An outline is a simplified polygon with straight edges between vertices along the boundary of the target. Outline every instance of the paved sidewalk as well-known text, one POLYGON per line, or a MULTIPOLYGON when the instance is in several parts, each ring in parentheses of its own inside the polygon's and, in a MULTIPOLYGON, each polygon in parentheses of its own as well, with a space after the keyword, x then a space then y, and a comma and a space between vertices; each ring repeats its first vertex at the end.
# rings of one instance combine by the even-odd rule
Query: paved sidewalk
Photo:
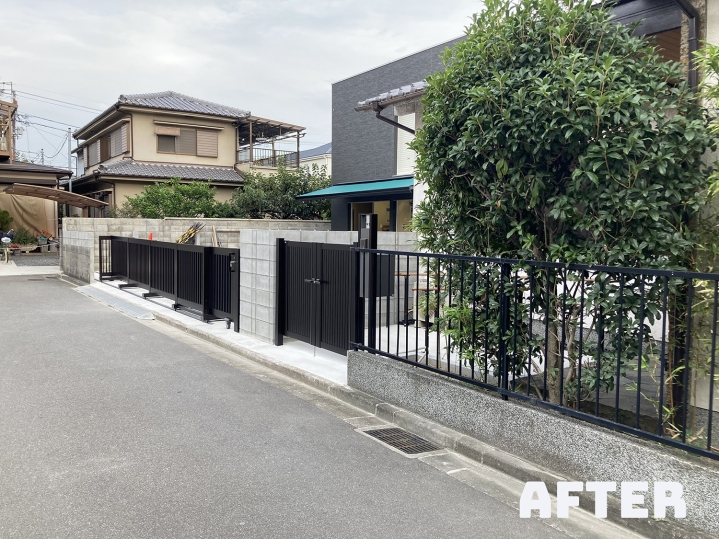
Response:
POLYGON ((45 265, 39 266, 24 266, 19 266, 11 259, 9 263, 4 263, 4 258, 0 256, 0 277, 13 276, 53 275, 59 275, 61 272, 60 266, 49 266, 45 265))
POLYGON ((223 341, 224 345, 241 347, 245 350, 255 352, 274 362, 302 370, 336 384, 347 385, 347 361, 345 356, 314 347, 297 340, 285 338, 283 346, 278 347, 247 335, 235 333, 233 329, 227 330, 224 321, 203 322, 187 314, 175 311, 171 307, 172 301, 165 298, 156 298, 144 299, 141 295, 145 290, 137 288, 119 289, 117 281, 96 281, 90 286, 150 312, 154 315, 196 332, 201 332, 214 339, 214 342, 223 341))

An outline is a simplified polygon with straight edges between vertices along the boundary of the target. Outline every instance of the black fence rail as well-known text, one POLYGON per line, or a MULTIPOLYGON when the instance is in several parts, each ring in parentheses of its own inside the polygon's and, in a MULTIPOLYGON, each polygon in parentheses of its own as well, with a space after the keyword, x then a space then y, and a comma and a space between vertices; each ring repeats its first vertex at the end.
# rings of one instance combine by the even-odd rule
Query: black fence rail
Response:
POLYGON ((99 241, 99 280, 122 280, 126 282, 119 287, 140 287, 148 290, 142 297, 163 297, 173 300, 173 309, 186 308, 199 314, 203 320, 224 319, 229 330, 230 323, 234 323, 234 330, 239 333, 239 289, 240 255, 239 249, 211 247, 162 242, 115 236, 100 236, 99 241))
POLYGON ((379 354, 497 392, 504 398, 517 398, 591 422, 719 460, 719 446, 714 446, 713 427, 716 395, 717 309, 719 302, 719 274, 552 263, 353 248, 358 253, 355 294, 366 299, 356 302, 353 348, 379 354))

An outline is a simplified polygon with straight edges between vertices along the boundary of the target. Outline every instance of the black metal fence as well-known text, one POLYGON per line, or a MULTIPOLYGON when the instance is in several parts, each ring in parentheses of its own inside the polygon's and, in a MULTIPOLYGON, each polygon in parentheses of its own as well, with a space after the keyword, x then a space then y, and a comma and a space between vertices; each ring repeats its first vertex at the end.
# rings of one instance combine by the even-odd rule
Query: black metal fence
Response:
POLYGON ((354 248, 358 252, 355 288, 356 296, 375 297, 356 302, 353 348, 379 354, 494 391, 504 398, 517 398, 595 423, 719 460, 719 447, 713 446, 717 338, 717 308, 719 301, 719 274, 581 265, 362 249, 354 248), (388 294, 377 293, 391 283, 395 285, 388 294), (380 263, 381 257, 391 257, 394 263, 380 263))
POLYGON ((239 332, 239 291, 240 253, 239 249, 197 246, 114 236, 100 236, 99 241, 99 270, 100 280, 118 279, 126 282, 121 287, 140 287, 147 290, 143 297, 163 297, 173 300, 173 309, 186 308, 199 314, 204 322, 214 319, 225 319, 228 328, 234 322, 234 331, 239 332))

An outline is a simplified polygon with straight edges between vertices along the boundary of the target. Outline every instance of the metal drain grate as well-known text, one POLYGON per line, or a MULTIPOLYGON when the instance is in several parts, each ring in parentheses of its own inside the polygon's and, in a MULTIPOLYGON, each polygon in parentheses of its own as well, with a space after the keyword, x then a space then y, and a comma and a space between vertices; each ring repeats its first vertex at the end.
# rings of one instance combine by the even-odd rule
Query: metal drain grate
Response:
POLYGON ((407 454, 415 454, 439 450, 441 448, 422 438, 399 428, 383 428, 381 429, 365 430, 363 432, 407 454))

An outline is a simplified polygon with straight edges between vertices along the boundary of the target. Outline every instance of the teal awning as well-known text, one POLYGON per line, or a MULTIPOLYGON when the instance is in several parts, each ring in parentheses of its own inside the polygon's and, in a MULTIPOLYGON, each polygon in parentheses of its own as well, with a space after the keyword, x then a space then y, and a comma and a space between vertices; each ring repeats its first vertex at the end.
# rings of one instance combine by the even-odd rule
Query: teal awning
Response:
POLYGON ((387 195, 392 195, 411 194, 414 183, 414 177, 403 177, 400 178, 334 185, 328 188, 306 193, 295 198, 300 199, 335 198, 348 197, 346 198, 367 196, 376 199, 380 196, 387 195))

